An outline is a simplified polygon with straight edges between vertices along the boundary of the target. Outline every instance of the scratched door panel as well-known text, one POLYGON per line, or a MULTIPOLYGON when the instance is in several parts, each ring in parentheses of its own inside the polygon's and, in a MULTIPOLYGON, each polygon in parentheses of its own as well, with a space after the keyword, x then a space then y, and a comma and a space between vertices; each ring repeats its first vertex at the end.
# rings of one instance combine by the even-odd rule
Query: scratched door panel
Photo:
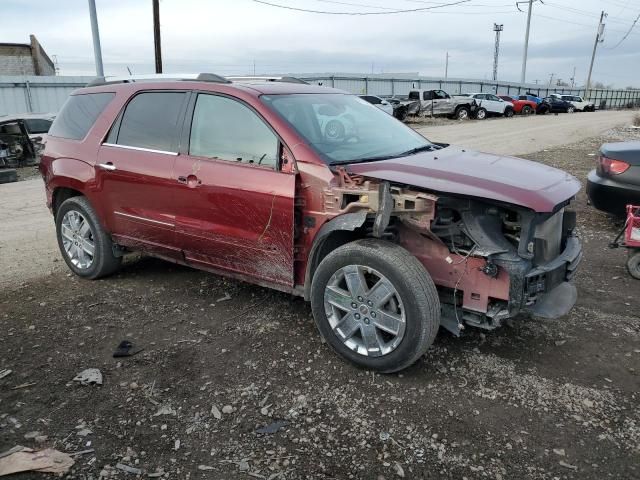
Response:
POLYGON ((206 159, 186 155, 178 157, 175 170, 177 176, 191 176, 193 181, 179 184, 176 190, 176 234, 180 239, 186 259, 192 263, 206 264, 288 286, 293 285, 293 207, 295 184, 295 175, 256 166, 220 160, 206 159))

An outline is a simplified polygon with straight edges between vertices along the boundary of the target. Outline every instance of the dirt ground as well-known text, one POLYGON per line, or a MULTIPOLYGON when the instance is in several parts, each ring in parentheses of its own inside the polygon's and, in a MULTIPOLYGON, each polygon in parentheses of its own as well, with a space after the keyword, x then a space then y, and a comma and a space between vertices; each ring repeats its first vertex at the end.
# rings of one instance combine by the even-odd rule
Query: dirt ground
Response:
MULTIPOLYGON (((304 478, 413 479, 640 479, 640 284, 624 270, 625 252, 606 248, 621 225, 589 207, 582 191, 574 204, 586 254, 577 279, 579 299, 574 311, 557 321, 520 320, 491 334, 469 329, 460 340, 442 331, 430 351, 414 366, 401 374, 378 376, 356 368, 336 357, 319 338, 308 306, 302 299, 148 258, 132 259, 118 275, 95 282, 83 281, 60 269, 0 292, 0 371, 11 368, 12 374, 0 380, 0 453, 18 444, 36 448, 47 446, 67 452, 95 451, 75 456, 76 462, 67 479, 137 478, 116 468, 117 463, 141 470, 140 479, 157 473, 170 479, 300 479, 304 478), (103 386, 82 386, 71 380, 79 371, 98 367, 104 376, 103 386), (145 349, 131 358, 113 359, 111 353, 124 338, 145 349), (259 433, 266 425, 276 432, 259 433)), ((595 161, 593 155, 604 140, 639 137, 634 132, 618 129, 576 144, 551 148, 526 156, 569 171, 582 180, 595 161)), ((15 479, 42 478, 43 474, 17 474, 15 479)))

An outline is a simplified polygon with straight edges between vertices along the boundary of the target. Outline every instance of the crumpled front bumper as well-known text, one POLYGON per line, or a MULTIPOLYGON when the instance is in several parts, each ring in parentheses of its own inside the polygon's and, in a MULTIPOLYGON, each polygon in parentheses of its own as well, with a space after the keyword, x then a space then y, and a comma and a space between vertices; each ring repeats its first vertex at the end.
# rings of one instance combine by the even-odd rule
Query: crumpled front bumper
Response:
POLYGON ((567 239, 564 251, 557 257, 545 264, 537 266, 525 276, 525 294, 529 311, 532 315, 544 318, 557 318, 568 313, 574 305, 577 299, 577 292, 575 286, 568 282, 573 279, 583 255, 582 245, 577 237, 572 236, 567 239))

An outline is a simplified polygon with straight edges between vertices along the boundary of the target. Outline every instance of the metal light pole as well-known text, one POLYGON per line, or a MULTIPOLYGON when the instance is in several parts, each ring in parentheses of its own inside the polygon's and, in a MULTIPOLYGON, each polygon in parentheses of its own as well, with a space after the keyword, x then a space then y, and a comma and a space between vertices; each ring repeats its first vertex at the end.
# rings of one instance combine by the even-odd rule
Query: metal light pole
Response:
POLYGON ((163 68, 162 67, 161 42, 160 33, 160 19, 159 4, 159 0, 153 0, 153 16, 154 38, 155 64, 155 69, 158 74, 162 73, 163 68))
POLYGON ((88 0, 90 17, 93 41, 94 52, 96 72, 96 76, 104 76, 104 72, 102 58, 101 47, 95 2, 95 0, 88 0))
POLYGON ((445 81, 448 77, 448 71, 449 55, 447 50, 446 54, 445 67, 445 76, 444 74, 445 81))
POLYGON ((523 57, 521 75, 520 83, 523 84, 525 83, 526 69, 527 58, 528 52, 528 48, 530 28, 532 9, 532 5, 534 0, 528 0, 528 11, 525 38, 523 57))
POLYGON ((585 96, 591 85, 591 79, 595 56, 598 44, 604 42, 604 29, 605 25, 603 21, 606 16, 605 12, 602 10, 596 37, 594 44, 588 75, 585 90, 585 96))
POLYGON ((493 80, 495 81, 497 80, 498 66, 499 50, 500 38, 500 34, 503 30, 503 24, 494 24, 493 30, 496 32, 495 43, 494 55, 493 72, 493 80))

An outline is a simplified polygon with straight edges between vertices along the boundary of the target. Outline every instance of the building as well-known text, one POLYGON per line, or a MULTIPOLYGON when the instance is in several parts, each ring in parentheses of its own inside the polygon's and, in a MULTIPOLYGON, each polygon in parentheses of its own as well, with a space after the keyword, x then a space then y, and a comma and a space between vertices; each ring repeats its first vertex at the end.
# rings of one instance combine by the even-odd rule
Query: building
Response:
POLYGON ((56 74, 55 65, 47 54, 34 35, 32 33, 29 44, 9 43, 4 43, 0 42, 0 75, 30 75, 43 76, 56 74))

